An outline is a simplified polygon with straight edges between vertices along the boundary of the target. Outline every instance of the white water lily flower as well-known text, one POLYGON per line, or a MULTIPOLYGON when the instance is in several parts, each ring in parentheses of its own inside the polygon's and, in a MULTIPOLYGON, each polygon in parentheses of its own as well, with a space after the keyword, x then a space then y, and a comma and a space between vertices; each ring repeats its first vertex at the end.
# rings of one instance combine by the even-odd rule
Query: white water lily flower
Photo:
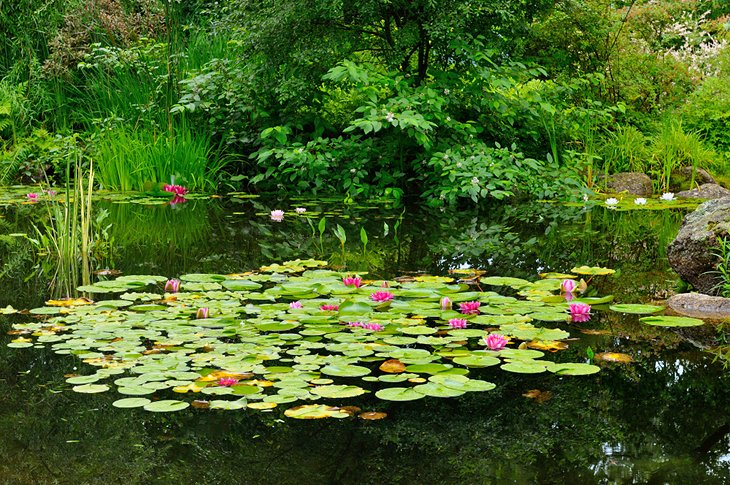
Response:
POLYGON ((645 200, 647 199, 643 198, 639 197, 634 199, 634 204, 639 205, 645 205, 647 201, 645 200))
POLYGON ((663 193, 660 198, 661 200, 670 201, 674 200, 674 193, 670 192, 666 193, 663 193))
POLYGON ((605 200, 605 204, 609 206, 614 206, 618 205, 619 202, 618 199, 612 197, 605 200))

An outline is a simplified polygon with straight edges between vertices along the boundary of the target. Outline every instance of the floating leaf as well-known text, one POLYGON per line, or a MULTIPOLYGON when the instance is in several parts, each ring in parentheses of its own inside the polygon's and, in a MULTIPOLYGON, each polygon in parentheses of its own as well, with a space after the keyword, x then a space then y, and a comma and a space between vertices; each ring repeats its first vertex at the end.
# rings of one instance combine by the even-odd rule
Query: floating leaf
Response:
POLYGON ((503 364, 499 367, 504 370, 509 372, 531 374, 536 373, 540 373, 545 372, 546 368, 546 363, 542 362, 526 360, 519 360, 503 364))
POLYGON ((189 407, 191 405, 187 402, 176 400, 159 400, 161 401, 152 402, 148 404, 144 405, 144 409, 148 411, 155 412, 174 412, 183 410, 189 407))
POLYGON ((610 306, 609 309, 613 311, 618 312, 634 314, 649 314, 658 312, 663 310, 665 308, 662 306, 643 304, 616 304, 610 306))
POLYGON ((639 321, 646 324, 655 326, 676 327, 684 327, 699 326, 704 324, 703 320, 688 317, 670 316, 651 316, 647 317, 642 317, 639 321))
POLYGON ((361 413, 358 417, 364 420, 378 420, 383 419, 387 417, 387 413, 383 412, 374 412, 370 411, 372 412, 365 412, 361 413))
POLYGON ((600 360, 608 362, 623 363, 629 363, 633 361, 633 358, 629 355, 624 353, 608 352, 602 352, 604 353, 595 354, 594 357, 596 360, 600 360))
POLYGON ((142 407, 152 402, 146 398, 124 398, 115 401, 111 404, 115 407, 120 408, 133 408, 142 407))
POLYGON ((313 404, 311 405, 302 405, 288 409, 284 412, 285 416, 296 419, 313 419, 336 418, 346 418, 350 416, 350 414, 338 408, 319 404, 313 404))
POLYGON ((584 275, 592 275, 590 276, 599 275, 607 275, 614 274, 615 270, 607 268, 601 267, 595 267, 582 266, 578 267, 575 267, 570 270, 573 273, 584 275))
POLYGON ((425 394, 420 393, 411 388, 394 387, 392 388, 382 389, 376 392, 375 396, 382 400, 393 401, 410 401, 423 398, 425 394))
POLYGON ((500 364, 500 360, 496 357, 492 355, 474 353, 464 356, 460 356, 453 359, 453 362, 462 365, 469 367, 484 367, 496 365, 500 364))
POLYGON ((324 374, 341 377, 359 377, 364 376, 370 374, 371 370, 363 366, 351 365, 327 365, 320 370, 324 374))
POLYGON ((355 397, 364 394, 366 391, 360 387, 344 385, 327 385, 325 386, 318 386, 311 390, 312 393, 325 398, 344 398, 355 397))
POLYGON ((110 389, 108 385, 100 384, 87 384, 83 385, 73 386, 72 390, 79 393, 84 393, 88 394, 95 393, 99 393, 107 391, 110 389))
POLYGON ((400 373, 406 371, 406 366, 402 362, 397 359, 390 359, 385 361, 381 364, 379 368, 382 372, 391 373, 400 373))
POLYGON ((596 373, 600 371, 599 367, 594 365, 581 363, 550 363, 547 368, 548 371, 560 375, 588 375, 596 373))

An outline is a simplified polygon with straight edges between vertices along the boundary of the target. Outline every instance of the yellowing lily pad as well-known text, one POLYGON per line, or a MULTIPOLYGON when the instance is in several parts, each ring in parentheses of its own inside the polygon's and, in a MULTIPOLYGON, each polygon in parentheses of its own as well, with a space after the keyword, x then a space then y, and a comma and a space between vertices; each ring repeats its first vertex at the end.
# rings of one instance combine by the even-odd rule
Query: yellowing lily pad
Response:
POLYGON ((285 416, 296 419, 313 419, 336 418, 340 419, 349 417, 350 414, 338 408, 319 404, 298 406, 288 409, 284 412, 285 416))
POLYGON ((600 360, 608 362, 625 363, 629 363, 633 361, 633 358, 629 355, 624 353, 608 352, 602 352, 604 353, 595 354, 594 358, 597 360, 600 360))

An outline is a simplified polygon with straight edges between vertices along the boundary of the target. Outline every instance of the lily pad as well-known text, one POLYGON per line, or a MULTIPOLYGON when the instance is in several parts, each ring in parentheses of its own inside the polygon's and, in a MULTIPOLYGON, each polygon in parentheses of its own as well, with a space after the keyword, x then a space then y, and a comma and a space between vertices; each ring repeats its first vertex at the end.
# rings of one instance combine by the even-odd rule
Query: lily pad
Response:
POLYGON ((318 386, 311 390, 312 393, 325 398, 344 398, 355 397, 364 394, 366 391, 360 387, 348 385, 327 385, 325 386, 318 386))
POLYGON ((370 374, 371 370, 366 367, 354 365, 327 365, 321 369, 321 373, 328 375, 342 377, 359 377, 364 376, 370 374))
POLYGON ((573 273, 583 275, 588 275, 592 276, 597 275, 607 275, 614 274, 615 270, 607 268, 601 267, 597 267, 581 266, 579 267, 575 267, 570 270, 572 274, 573 273))
POLYGON ((161 401, 152 402, 144 406, 145 410, 153 412, 174 412, 183 410, 189 407, 190 405, 188 402, 176 400, 159 400, 161 401))
POLYGON ((594 365, 582 363, 551 363, 547 366, 547 370, 558 375, 571 375, 575 376, 580 375, 588 375, 597 373, 600 371, 600 367, 594 365))
POLYGON ((284 412, 285 416, 296 419, 308 419, 341 418, 346 418, 350 416, 350 414, 337 408, 319 404, 297 406, 289 409, 284 412))
POLYGON ((688 317, 670 316, 650 316, 648 317, 642 317, 639 321, 648 325, 671 327, 686 327, 699 326, 704 324, 703 320, 688 317))
POLYGON ((120 408, 133 408, 142 407, 152 402, 150 399, 144 398, 124 398, 115 401, 111 404, 115 407, 120 408))
POLYGON ((610 306, 609 309, 613 311, 618 312, 633 314, 647 314, 656 313, 663 310, 665 308, 662 306, 643 304, 616 304, 610 306))
POLYGON ((380 399, 388 401, 410 401, 423 398, 426 394, 420 393, 412 388, 393 387, 393 388, 382 389, 376 392, 375 396, 380 399))

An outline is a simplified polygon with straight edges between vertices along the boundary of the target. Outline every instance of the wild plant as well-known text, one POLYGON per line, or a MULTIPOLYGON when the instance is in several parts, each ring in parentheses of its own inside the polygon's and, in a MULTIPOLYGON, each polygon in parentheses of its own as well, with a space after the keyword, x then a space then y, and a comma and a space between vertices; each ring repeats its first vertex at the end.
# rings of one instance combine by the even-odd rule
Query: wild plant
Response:
POLYGON ((718 277, 720 281, 713 287, 713 291, 724 297, 730 297, 730 239, 727 237, 722 237, 718 236, 716 239, 716 245, 712 247, 712 254, 719 259, 715 270, 710 272, 718 277))

